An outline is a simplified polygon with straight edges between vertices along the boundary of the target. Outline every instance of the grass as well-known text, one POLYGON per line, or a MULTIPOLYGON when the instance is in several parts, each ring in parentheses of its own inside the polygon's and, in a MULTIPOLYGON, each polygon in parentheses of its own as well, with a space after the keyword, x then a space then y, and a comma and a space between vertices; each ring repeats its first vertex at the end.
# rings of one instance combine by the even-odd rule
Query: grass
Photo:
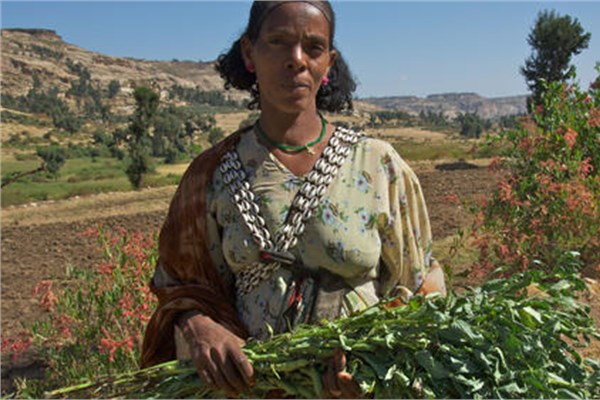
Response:
POLYGON ((408 141, 393 142, 395 150, 405 159, 411 161, 430 160, 454 158, 467 158, 469 149, 465 146, 461 144, 452 142, 446 143, 433 143, 425 144, 408 141))
POLYGON ((446 276, 448 287, 456 289, 461 286, 467 284, 475 284, 466 280, 464 275, 468 268, 476 262, 479 254, 477 248, 467 239, 457 233, 438 240, 434 240, 432 247, 433 254, 443 268, 446 276))
POLYGON ((396 150, 405 160, 412 161, 452 159, 470 159, 485 158, 493 156, 493 153, 484 149, 473 147, 478 142, 463 140, 450 140, 434 142, 427 142, 419 143, 409 140, 391 141, 396 150))
MULTIPOLYGON (((130 191, 132 189, 125 173, 125 167, 123 162, 113 158, 92 158, 79 156, 75 152, 74 157, 66 161, 57 178, 42 175, 30 176, 3 188, 1 194, 2 206, 15 205, 46 200, 56 200, 105 192, 130 191)), ((443 139, 419 140, 407 137, 393 137, 389 139, 400 154, 408 161, 449 159, 470 159, 490 156, 481 153, 471 151, 474 141, 443 139)), ((41 160, 37 157, 33 148, 42 138, 37 135, 18 133, 20 142, 5 146, 2 152, 1 167, 2 176, 17 172, 34 170, 40 166, 41 160)), ((190 161, 182 161, 173 165, 160 164, 157 159, 156 172, 145 177, 144 186, 154 187, 177 184, 190 161)), ((226 113, 224 109, 216 115, 219 126, 226 127, 226 132, 235 130, 248 113, 228 109, 226 113)), ((73 142, 80 141, 83 146, 89 144, 89 133, 66 138, 56 133, 55 138, 73 142)), ((23 116, 16 113, 10 117, 21 118, 30 118, 25 122, 34 123, 33 116, 23 116)))
MULTIPOLYGON (((42 175, 32 176, 11 184, 2 189, 1 196, 2 206, 14 205, 47 200, 58 200, 76 196, 81 196, 105 192, 126 191, 133 190, 125 172, 123 163, 113 158, 98 158, 94 160, 90 158, 75 158, 66 161, 57 178, 42 175)), ((150 174, 145 178, 144 185, 154 187, 177 184, 188 163, 172 165, 158 165, 155 174, 150 174)), ((5 176, 11 172, 33 170, 40 165, 40 160, 32 160, 18 161, 13 156, 2 157, 2 175, 5 176)))
MULTIPOLYGON (((3 206, 14 205, 47 200, 58 200, 76 196, 81 196, 105 192, 126 191, 133 190, 126 176, 123 162, 113 158, 95 158, 70 158, 61 169, 58 178, 39 175, 25 178, 4 188, 1 193, 1 201, 3 206)), ((439 142, 435 141, 420 143, 409 140, 393 141, 393 145, 403 158, 410 161, 450 159, 470 159, 491 156, 480 151, 471 152, 474 141, 450 140, 439 142)), ((177 184, 188 164, 188 160, 172 165, 157 164, 156 173, 147 175, 143 186, 154 187, 177 184)), ((5 153, 1 159, 2 176, 19 171, 28 171, 37 168, 40 164, 40 159, 36 157, 26 157, 17 153, 9 154, 5 153)))

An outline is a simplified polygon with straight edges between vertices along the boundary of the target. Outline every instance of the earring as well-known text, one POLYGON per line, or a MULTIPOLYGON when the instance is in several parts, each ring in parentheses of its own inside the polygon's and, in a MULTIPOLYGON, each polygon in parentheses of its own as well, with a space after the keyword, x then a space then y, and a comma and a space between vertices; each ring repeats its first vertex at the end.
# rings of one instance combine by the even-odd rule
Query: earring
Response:
POLYGON ((255 72, 255 68, 253 64, 250 62, 249 61, 246 65, 246 68, 248 72, 253 73, 255 72))
POLYGON ((323 86, 327 86, 329 84, 329 80, 328 76, 325 76, 323 77, 321 82, 323 86))

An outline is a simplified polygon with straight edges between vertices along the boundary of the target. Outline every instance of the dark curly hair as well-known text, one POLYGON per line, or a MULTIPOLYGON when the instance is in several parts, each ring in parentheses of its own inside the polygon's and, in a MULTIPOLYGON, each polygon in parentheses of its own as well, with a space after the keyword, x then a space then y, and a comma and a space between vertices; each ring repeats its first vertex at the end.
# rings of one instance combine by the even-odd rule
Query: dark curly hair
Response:
MULTIPOLYGON (((260 107, 259 100, 259 92, 256 85, 256 78, 255 74, 248 72, 243 61, 241 49, 241 38, 246 35, 253 44, 259 35, 262 24, 272 10, 287 1, 265 1, 255 0, 251 8, 249 20, 247 27, 243 34, 234 42, 229 50, 219 56, 215 67, 225 82, 225 89, 235 88, 241 90, 248 91, 251 95, 252 99, 248 106, 249 109, 256 109, 260 107)), ((316 101, 317 108, 322 111, 339 112, 347 109, 352 111, 352 94, 356 89, 356 83, 346 62, 333 43, 335 28, 335 14, 329 1, 305 1, 315 6, 321 10, 330 23, 330 41, 332 48, 337 51, 336 61, 328 73, 329 83, 321 86, 317 94, 316 101)))

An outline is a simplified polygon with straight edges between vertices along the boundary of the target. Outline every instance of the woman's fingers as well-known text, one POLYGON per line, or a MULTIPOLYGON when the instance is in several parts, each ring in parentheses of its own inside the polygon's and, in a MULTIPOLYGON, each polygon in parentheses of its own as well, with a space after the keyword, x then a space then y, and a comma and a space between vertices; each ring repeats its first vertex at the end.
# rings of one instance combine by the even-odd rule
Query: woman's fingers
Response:
POLYGON ((341 397, 347 399, 356 398, 360 398, 362 394, 360 388, 358 384, 349 373, 345 372, 341 372, 337 374, 338 386, 342 393, 341 397))
POLYGON ((251 386, 253 377, 253 368, 242 349, 245 342, 225 328, 208 317, 198 314, 194 314, 181 319, 180 323, 184 334, 191 348, 193 362, 201 378, 209 387, 222 390, 229 395, 235 395, 246 390, 251 386))
POLYGON ((199 374, 202 381, 203 382, 208 386, 210 387, 214 387, 215 383, 209 371, 205 369, 203 369, 199 371, 199 374))
POLYGON ((244 381, 246 388, 253 386, 254 382, 254 373, 252 365, 244 353, 240 351, 238 354, 232 354, 231 357, 239 373, 244 381))
POLYGON ((236 395, 244 391, 247 387, 245 384, 240 372, 238 372, 237 368, 232 360, 229 351, 223 354, 214 349, 213 348, 212 355, 213 361, 214 361, 220 376, 216 377, 218 385, 230 395, 236 395))
POLYGON ((204 384, 212 388, 215 388, 215 380, 212 375, 208 367, 210 360, 209 354, 204 354, 203 350, 196 346, 192 346, 191 350, 192 360, 200 378, 204 384))
POLYGON ((358 384, 349 373, 345 372, 346 364, 346 357, 342 350, 336 350, 329 361, 326 372, 323 377, 324 395, 333 398, 359 398, 362 394, 358 384))
POLYGON ((338 349, 334 351, 332 359, 333 359, 335 371, 338 373, 344 371, 346 366, 346 358, 345 353, 340 349, 338 349))
POLYGON ((195 366, 201 379, 206 385, 215 390, 221 390, 230 395, 237 393, 239 391, 229 381, 229 379, 224 376, 224 368, 218 360, 222 358, 216 354, 216 352, 199 346, 195 346, 192 350, 192 359, 195 366))
POLYGON ((209 371, 213 377, 215 382, 215 386, 219 389, 226 393, 229 397, 235 397, 239 391, 229 382, 228 378, 226 378, 223 368, 215 368, 209 371))
MULTIPOLYGON (((327 368, 323 376, 323 380, 324 396, 330 398, 339 398, 342 396, 342 392, 338 386, 337 374, 340 372, 340 363, 339 356, 336 351, 328 363, 327 368)), ((342 371, 344 366, 342 364, 342 371)))

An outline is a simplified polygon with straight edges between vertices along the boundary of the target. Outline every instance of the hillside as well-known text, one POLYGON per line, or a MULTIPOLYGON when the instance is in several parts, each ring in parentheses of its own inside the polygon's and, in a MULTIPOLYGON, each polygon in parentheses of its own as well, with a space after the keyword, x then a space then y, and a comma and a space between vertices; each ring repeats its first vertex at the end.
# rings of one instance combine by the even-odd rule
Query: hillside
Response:
POLYGON ((446 94, 433 94, 423 98, 411 96, 365 98, 360 100, 366 103, 386 109, 403 111, 413 115, 417 115, 422 111, 426 112, 441 113, 447 117, 453 118, 462 113, 474 113, 483 118, 491 119, 507 115, 523 114, 526 113, 526 100, 527 96, 515 96, 495 98, 486 98, 474 93, 448 93, 446 94))
MULTIPOLYGON (((222 81, 214 69, 214 63, 207 63, 187 61, 151 61, 114 57, 86 50, 64 41, 59 34, 51 30, 39 29, 3 29, 1 33, 2 45, 2 82, 3 94, 24 95, 33 86, 34 76, 38 76, 43 88, 57 87, 63 94, 78 77, 69 65, 79 64, 88 69, 93 82, 103 87, 107 87, 111 81, 115 80, 119 82, 121 89, 114 99, 112 105, 125 105, 134 102, 130 94, 135 86, 142 85, 148 86, 160 93, 162 98, 166 98, 169 89, 175 85, 206 91, 223 90, 222 81)), ((231 97, 237 100, 245 96, 238 92, 229 92, 231 97)))
MULTIPOLYGON (((44 88, 58 87, 60 93, 64 93, 78 77, 70 66, 78 63, 89 70, 92 81, 105 89, 113 79, 118 81, 121 88, 110 104, 113 111, 128 113, 133 102, 131 94, 134 87, 140 85, 148 86, 160 93, 162 99, 167 99, 169 91, 174 85, 206 91, 217 91, 225 93, 221 79, 214 69, 214 62, 172 61, 151 61, 129 58, 114 57, 90 51, 64 41, 59 34, 51 30, 41 29, 3 29, 1 33, 2 45, 2 88, 4 94, 17 95, 25 95, 33 85, 34 75, 38 77, 44 88)), ((441 112, 448 117, 455 117, 458 113, 474 112, 485 118, 491 118, 525 112, 525 96, 520 96, 490 99, 469 93, 434 94, 423 98, 412 96, 357 99, 354 106, 358 111, 369 112, 384 109, 402 110, 414 114, 431 111, 437 113, 441 112)), ((238 101, 247 97, 245 93, 234 91, 226 91, 228 97, 238 101)))

